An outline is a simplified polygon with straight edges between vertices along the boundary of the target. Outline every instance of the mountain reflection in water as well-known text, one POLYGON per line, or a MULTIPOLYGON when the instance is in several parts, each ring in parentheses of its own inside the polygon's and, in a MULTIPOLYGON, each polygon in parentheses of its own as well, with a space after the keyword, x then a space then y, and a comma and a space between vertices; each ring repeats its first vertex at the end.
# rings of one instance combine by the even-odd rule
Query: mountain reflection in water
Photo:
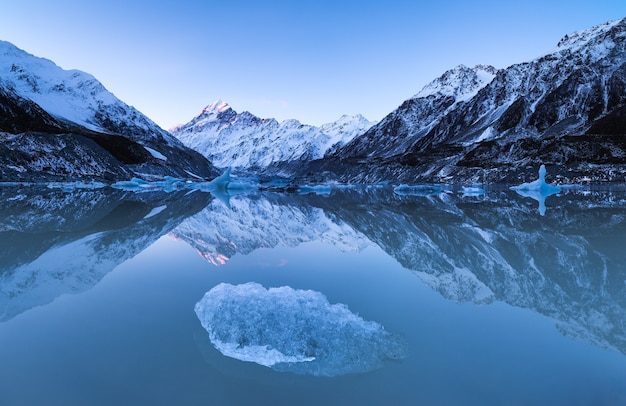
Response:
POLYGON ((585 192, 570 190, 549 198, 545 215, 540 214, 534 201, 506 189, 468 196, 450 192, 427 196, 397 195, 387 188, 354 189, 333 189, 329 196, 260 193, 232 196, 228 205, 206 193, 130 193, 109 189, 66 192, 59 190, 0 187, 0 321, 7 321, 30 308, 47 304, 62 294, 82 292, 95 285, 119 264, 133 257, 164 235, 185 241, 213 265, 225 264, 234 255, 244 255, 260 248, 297 245, 309 241, 320 241, 337 246, 343 250, 358 252, 373 243, 450 301, 483 304, 498 301, 537 312, 553 320, 562 333, 601 347, 626 353, 626 253, 623 249, 626 232, 626 198, 623 192, 585 192))

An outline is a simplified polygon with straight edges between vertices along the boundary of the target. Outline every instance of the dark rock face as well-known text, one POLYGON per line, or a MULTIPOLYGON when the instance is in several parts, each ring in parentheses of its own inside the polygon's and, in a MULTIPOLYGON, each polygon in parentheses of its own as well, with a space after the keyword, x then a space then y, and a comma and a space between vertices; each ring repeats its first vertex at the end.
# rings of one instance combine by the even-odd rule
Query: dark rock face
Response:
POLYGON ((594 181, 626 181, 626 151, 623 139, 626 135, 626 19, 608 23, 564 37, 555 52, 527 63, 518 64, 497 72, 489 83, 473 92, 460 89, 455 98, 445 87, 451 85, 467 86, 467 81, 453 81, 446 84, 444 75, 428 86, 432 91, 409 100, 375 126, 332 155, 306 168, 301 174, 318 171, 327 173, 326 177, 349 181, 456 182, 482 181, 487 173, 491 182, 527 180, 527 168, 542 163, 558 169, 559 179, 564 182, 575 182, 585 178, 594 181))
POLYGON ((0 131, 16 134, 28 131, 40 131, 52 133, 62 132, 62 126, 54 118, 35 103, 20 97, 9 89, 0 86, 0 131))
MULTIPOLYGON (((105 182, 113 182, 120 179, 128 179, 134 175, 128 170, 111 154, 92 140, 78 134, 55 134, 36 132, 14 134, 0 133, 0 182, 23 182, 70 181, 89 180, 105 182)), ((118 137, 128 142, 124 137, 118 137)))

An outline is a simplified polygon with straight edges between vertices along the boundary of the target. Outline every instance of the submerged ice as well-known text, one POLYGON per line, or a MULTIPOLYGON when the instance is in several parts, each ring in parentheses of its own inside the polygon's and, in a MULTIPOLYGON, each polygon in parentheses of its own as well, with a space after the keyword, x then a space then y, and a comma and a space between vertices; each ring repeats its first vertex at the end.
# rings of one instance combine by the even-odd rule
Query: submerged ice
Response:
POLYGON ((207 331, 214 346, 224 355, 244 361, 253 362, 280 371, 326 376, 333 376, 370 371, 381 367, 384 360, 405 358, 406 346, 401 337, 389 333, 378 323, 365 320, 351 312, 345 304, 330 304, 322 293, 309 290, 297 290, 287 286, 267 289, 256 283, 234 285, 221 283, 209 291, 195 306, 195 311, 202 325, 207 331))

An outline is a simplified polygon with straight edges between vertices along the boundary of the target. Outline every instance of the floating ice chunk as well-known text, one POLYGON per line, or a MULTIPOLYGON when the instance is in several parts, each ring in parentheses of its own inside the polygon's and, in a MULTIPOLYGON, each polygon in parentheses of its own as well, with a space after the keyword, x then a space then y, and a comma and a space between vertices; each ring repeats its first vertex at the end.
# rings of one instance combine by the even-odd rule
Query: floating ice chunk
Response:
POLYGON ((152 187, 161 189, 167 192, 169 192, 183 188, 185 185, 185 181, 182 179, 169 176, 165 176, 163 181, 151 182, 150 184, 152 187))
POLYGON ((537 191, 543 194, 550 193, 547 195, 558 193, 561 191, 561 187, 556 186, 546 183, 545 179, 546 171, 545 165, 541 165, 539 172, 539 178, 532 182, 528 183, 524 183, 520 185, 511 187, 512 190, 521 191, 537 191))
POLYGON ((469 187, 463 186, 462 187, 462 191, 463 197, 472 196, 480 196, 485 194, 485 190, 480 187, 474 186, 469 187))
POLYGON ((227 187, 229 191, 247 191, 254 190, 258 189, 259 184, 258 179, 252 178, 233 178, 231 177, 230 181, 227 187))
POLYGON ((560 192, 562 188, 546 183, 545 180, 546 170, 545 165, 541 165, 539 172, 539 179, 532 182, 510 187, 510 189, 514 190, 523 197, 528 197, 536 200, 539 204, 538 210, 541 216, 545 215, 546 209, 545 202, 546 198, 560 192))
POLYGON ((180 189, 184 187, 185 183, 183 179, 175 178, 167 175, 162 181, 157 181, 151 182, 138 178, 133 178, 129 181, 120 181, 111 185, 113 188, 131 191, 152 190, 158 189, 159 190, 163 190, 167 192, 180 189))
POLYGON ((151 188, 152 186, 149 182, 139 178, 133 178, 129 181, 120 181, 112 184, 111 187, 118 189, 135 191, 140 189, 151 188))
POLYGON ((224 173, 211 181, 210 183, 214 186, 219 189, 226 189, 231 180, 231 169, 230 167, 226 169, 224 173))
POLYGON ((107 184, 100 182, 87 182, 77 181, 75 182, 52 182, 47 185, 48 188, 53 189, 61 189, 65 191, 72 191, 78 189, 98 189, 103 188, 107 186, 107 184))
POLYGON ((333 376, 370 371, 381 367, 386 359, 402 359, 407 355, 406 343, 399 336, 388 333, 381 325, 372 321, 367 321, 351 312, 345 304, 330 304, 323 294, 309 290, 296 290, 287 286, 267 289, 256 283, 233 285, 223 283, 208 291, 195 307, 195 311, 202 325, 206 329, 213 344, 223 355, 244 361, 253 362, 280 371, 326 376, 333 376))
POLYGON ((437 195, 442 193, 442 188, 438 185, 411 185, 403 184, 394 188, 394 193, 401 195, 424 196, 437 195))
POLYGON ((319 195, 330 195, 331 191, 331 186, 327 185, 303 185, 298 188, 298 193, 301 194, 311 194, 311 193, 319 195))

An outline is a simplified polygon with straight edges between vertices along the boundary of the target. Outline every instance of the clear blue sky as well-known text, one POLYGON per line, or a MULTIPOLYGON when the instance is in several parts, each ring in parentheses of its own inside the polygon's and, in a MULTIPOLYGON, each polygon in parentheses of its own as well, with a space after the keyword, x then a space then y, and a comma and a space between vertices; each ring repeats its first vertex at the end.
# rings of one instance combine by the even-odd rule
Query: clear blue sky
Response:
POLYGON ((189 1, 185 0, 133 1, 20 0, 3 2, 0 6, 0 39, 8 41, 32 54, 50 59, 65 69, 78 69, 91 73, 119 98, 143 112, 164 128, 188 121, 214 99, 223 99, 239 112, 247 110, 261 117, 295 118, 305 123, 317 125, 335 120, 343 114, 361 113, 371 120, 379 120, 421 89, 424 85, 456 65, 491 64, 499 68, 532 59, 552 50, 563 35, 607 21, 626 17, 626 0, 593 1, 529 0, 523 2, 491 1, 325 1, 189 1))

